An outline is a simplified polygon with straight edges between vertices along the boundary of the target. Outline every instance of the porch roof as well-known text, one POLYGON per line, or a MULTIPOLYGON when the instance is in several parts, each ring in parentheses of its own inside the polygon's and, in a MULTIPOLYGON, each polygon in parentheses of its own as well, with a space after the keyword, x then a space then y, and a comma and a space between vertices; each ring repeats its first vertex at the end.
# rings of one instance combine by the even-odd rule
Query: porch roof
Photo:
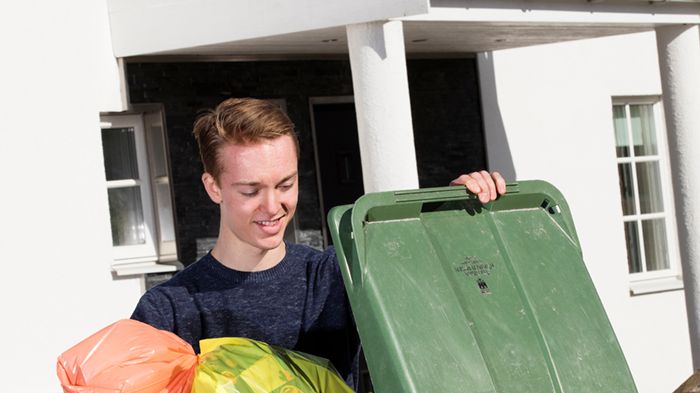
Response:
POLYGON ((271 6, 271 2, 212 0, 184 0, 180 1, 154 0, 147 2, 132 0, 108 0, 114 49, 116 57, 145 56, 154 55, 273 58, 340 56, 348 53, 345 25, 390 19, 403 21, 406 51, 410 54, 457 53, 470 53, 652 30, 657 26, 671 24, 700 24, 700 0, 666 0, 657 2, 645 0, 556 0, 552 1, 526 0, 431 0, 395 0, 391 1, 359 0, 351 2, 312 0, 292 2, 277 2, 277 7, 271 6), (281 4, 294 3, 295 7, 281 4))

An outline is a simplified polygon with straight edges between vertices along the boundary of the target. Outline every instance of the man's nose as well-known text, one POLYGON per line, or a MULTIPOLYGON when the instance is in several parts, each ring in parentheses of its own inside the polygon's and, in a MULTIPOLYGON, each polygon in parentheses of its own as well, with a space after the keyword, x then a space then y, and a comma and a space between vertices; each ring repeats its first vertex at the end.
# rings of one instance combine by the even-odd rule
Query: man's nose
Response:
POLYGON ((265 213, 276 214, 279 210, 280 199, 278 194, 277 194, 276 190, 271 190, 273 191, 266 192, 264 198, 262 202, 261 207, 265 213))

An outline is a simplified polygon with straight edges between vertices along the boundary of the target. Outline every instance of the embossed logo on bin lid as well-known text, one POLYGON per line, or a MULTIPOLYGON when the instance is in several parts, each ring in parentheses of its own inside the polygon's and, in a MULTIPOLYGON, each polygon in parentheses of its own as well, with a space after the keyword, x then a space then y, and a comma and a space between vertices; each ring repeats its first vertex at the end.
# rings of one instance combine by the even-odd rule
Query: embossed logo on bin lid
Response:
POLYGON ((485 277, 489 276, 495 267, 494 263, 485 261, 476 256, 466 256, 463 262, 455 267, 455 271, 463 274, 467 277, 475 279, 478 288, 482 294, 487 295, 492 293, 485 280, 485 277))

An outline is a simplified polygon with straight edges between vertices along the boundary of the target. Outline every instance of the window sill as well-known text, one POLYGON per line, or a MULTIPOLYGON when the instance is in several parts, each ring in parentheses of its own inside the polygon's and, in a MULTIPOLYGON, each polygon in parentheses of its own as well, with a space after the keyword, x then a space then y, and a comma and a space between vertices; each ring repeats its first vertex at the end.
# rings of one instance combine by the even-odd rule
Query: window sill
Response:
POLYGON ((177 261, 165 263, 160 263, 153 261, 149 261, 145 262, 119 263, 112 264, 112 271, 119 277, 148 274, 149 273, 156 273, 173 272, 182 268, 181 264, 177 261))
POLYGON ((630 292, 632 296, 679 290, 683 290, 683 282, 681 278, 676 276, 668 277, 644 280, 630 282, 630 292))

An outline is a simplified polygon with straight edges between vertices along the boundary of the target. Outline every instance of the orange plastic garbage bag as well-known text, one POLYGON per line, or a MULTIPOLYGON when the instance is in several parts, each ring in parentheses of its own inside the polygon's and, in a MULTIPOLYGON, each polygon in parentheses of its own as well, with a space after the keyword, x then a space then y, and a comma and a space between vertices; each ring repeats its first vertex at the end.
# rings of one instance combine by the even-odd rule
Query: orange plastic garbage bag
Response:
POLYGON ((103 329, 61 354, 58 359, 57 371, 64 393, 190 393, 195 370, 198 360, 191 346, 174 334, 156 329, 146 324, 132 320, 121 320, 103 329))

